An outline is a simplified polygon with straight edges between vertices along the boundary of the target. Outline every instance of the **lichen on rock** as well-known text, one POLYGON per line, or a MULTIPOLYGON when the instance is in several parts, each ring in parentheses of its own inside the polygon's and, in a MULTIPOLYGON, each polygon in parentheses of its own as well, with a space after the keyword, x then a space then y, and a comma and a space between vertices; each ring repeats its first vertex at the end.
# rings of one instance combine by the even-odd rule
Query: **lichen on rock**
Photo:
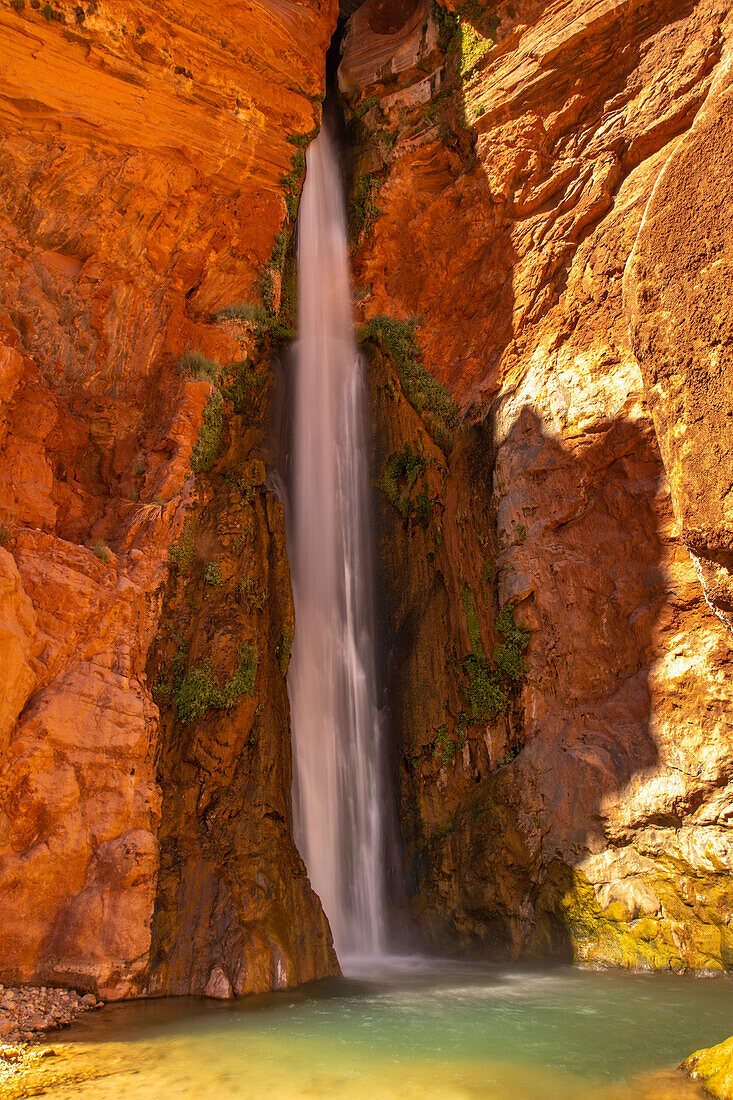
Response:
POLYGON ((694 1079, 701 1081, 707 1093, 718 1100, 731 1100, 733 1096, 733 1036, 716 1046, 695 1052, 683 1062, 680 1068, 694 1079))

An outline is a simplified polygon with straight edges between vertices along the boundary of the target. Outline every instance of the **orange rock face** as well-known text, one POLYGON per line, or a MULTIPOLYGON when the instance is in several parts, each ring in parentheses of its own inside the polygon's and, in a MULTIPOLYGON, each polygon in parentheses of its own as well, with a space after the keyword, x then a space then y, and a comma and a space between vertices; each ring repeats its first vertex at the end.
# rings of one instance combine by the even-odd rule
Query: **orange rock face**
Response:
MULTIPOLYGON (((256 5, 204 3, 158 7, 101 2, 89 5, 55 4, 51 20, 31 5, 0 9, 2 169, 0 205, 0 518, 2 522, 0 640, 3 674, 0 845, 0 952, 3 981, 57 982, 95 990, 106 998, 143 993, 148 983, 151 921, 158 880, 162 777, 156 766, 161 724, 146 678, 147 652, 156 634, 169 549, 193 496, 190 462, 211 385, 181 377, 176 360, 189 348, 225 365, 244 356, 239 336, 211 316, 230 303, 259 300, 264 270, 278 293, 272 244, 287 221, 285 185, 294 149, 286 137, 310 132, 318 121, 324 80, 322 60, 337 16, 333 2, 256 5)), ((319 909, 301 872, 303 904, 292 912, 293 976, 312 976, 333 965, 309 947, 302 913, 319 909)), ((250 919, 257 935, 260 914, 242 904, 237 919, 250 919)), ((286 822, 281 837, 288 868, 294 862, 286 822)), ((284 784, 290 766, 281 754, 284 784)))
POLYGON ((732 389, 727 375, 728 149, 729 9, 722 4, 530 3, 476 5, 457 22, 427 17, 395 34, 394 66, 384 69, 385 43, 347 34, 342 84, 353 108, 364 102, 355 204, 370 195, 355 257, 364 317, 419 318, 424 363, 459 399, 466 423, 447 458, 440 455, 415 413, 403 409, 408 389, 374 362, 375 448, 383 492, 381 553, 386 590, 387 640, 410 911, 430 943, 479 951, 554 952, 585 961, 628 966, 718 968, 731 966, 733 754, 730 633, 708 605, 685 544, 696 553, 714 609, 727 614, 726 469, 732 389), (506 604, 530 632, 525 669, 515 680, 490 677, 507 660, 506 637, 495 627, 506 604), (386 476, 406 447, 421 460, 399 484, 400 499, 386 476))
POLYGON ((653 415, 683 539, 694 559, 710 605, 733 630, 733 459, 731 455, 731 392, 733 388, 733 322, 727 296, 733 261, 733 230, 727 213, 733 196, 733 175, 729 169, 733 152, 733 81, 727 66, 719 73, 703 108, 660 174, 626 270, 625 292, 633 346, 642 368, 648 401, 653 415))

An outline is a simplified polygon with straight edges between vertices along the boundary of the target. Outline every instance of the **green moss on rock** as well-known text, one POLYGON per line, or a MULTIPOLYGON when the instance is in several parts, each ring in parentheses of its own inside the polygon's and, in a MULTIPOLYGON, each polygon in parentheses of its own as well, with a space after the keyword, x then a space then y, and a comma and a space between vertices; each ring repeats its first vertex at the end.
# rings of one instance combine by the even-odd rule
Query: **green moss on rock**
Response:
POLYGON ((224 401, 220 392, 216 389, 210 396, 204 409, 202 425, 191 458, 191 467, 194 473, 208 472, 213 466, 221 450, 224 430, 224 401))
POLYGON ((719 1100, 733 1100, 733 1036, 723 1042, 713 1047, 697 1051, 684 1061, 680 1068, 694 1079, 701 1081, 706 1092, 719 1100))
POLYGON ((563 956, 576 963, 644 970, 713 970, 721 968, 722 941, 720 928, 701 921, 693 909, 685 906, 679 895, 683 887, 660 871, 658 876, 648 876, 647 883, 661 900, 660 914, 635 916, 618 900, 603 909, 599 904, 593 886, 581 870, 558 861, 550 865, 548 875, 537 898, 535 948, 537 952, 563 956), (671 916, 675 897, 679 906, 678 920, 671 916))

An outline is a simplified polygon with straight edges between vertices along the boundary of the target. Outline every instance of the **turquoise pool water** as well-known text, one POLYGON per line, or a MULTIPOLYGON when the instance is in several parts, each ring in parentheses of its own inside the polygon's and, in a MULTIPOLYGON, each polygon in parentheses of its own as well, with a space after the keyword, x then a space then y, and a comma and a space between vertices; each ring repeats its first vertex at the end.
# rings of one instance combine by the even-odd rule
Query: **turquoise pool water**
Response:
POLYGON ((46 1094, 53 1097, 178 1098, 182 1100, 360 1100, 367 1097, 434 1100, 592 1100, 599 1098, 694 1095, 682 1081, 679 1086, 647 1076, 674 1067, 694 1049, 715 1044, 733 1033, 733 982, 729 978, 701 979, 674 976, 584 972, 567 968, 548 970, 403 960, 388 967, 364 964, 359 977, 321 984, 294 992, 225 1003, 189 999, 113 1005, 87 1017, 62 1037, 73 1049, 79 1069, 94 1074, 95 1080, 57 1087, 46 1094))

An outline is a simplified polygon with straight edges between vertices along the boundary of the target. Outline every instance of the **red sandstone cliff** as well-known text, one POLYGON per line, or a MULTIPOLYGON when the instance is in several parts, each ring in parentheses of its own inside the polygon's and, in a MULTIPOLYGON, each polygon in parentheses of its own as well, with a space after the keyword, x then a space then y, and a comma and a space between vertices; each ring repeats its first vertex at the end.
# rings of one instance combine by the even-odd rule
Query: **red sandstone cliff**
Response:
MULTIPOLYGON (((295 148, 286 138, 310 132, 319 121, 324 56, 336 17, 332 2, 150 4, 101 2, 47 6, 3 3, 0 9, 0 125, 2 132, 0 207, 0 495, 2 595, 0 642, 3 681, 0 840, 0 949, 2 980, 70 983, 112 997, 140 993, 147 985, 153 909, 158 884, 160 812, 169 830, 204 812, 218 790, 211 758, 247 739, 257 702, 249 697, 198 734, 209 770, 201 769, 178 812, 170 806, 174 764, 162 746, 159 714, 146 677, 147 653, 157 633, 169 550, 197 490, 189 469, 211 383, 182 377, 176 363, 191 348, 224 365, 245 358, 252 330, 212 323, 212 313, 233 302, 255 300, 278 233, 287 222, 285 175, 295 148)), ((260 988, 329 972, 335 966, 325 923, 290 836, 287 713, 270 688, 266 627, 255 694, 267 696, 263 729, 279 720, 278 736, 262 739, 247 781, 258 787, 258 806, 238 868, 228 864, 224 833, 238 830, 236 815, 219 829, 219 855, 198 845, 196 868, 182 857, 176 873, 186 883, 196 874, 238 945, 225 951, 214 919, 194 930, 180 902, 168 938, 188 939, 188 963, 170 979, 175 991, 202 992, 214 964, 226 961, 239 988, 260 988), (256 846, 265 846, 274 869, 256 899, 246 882, 257 873, 256 846)), ((282 542, 274 503, 258 483, 253 522, 269 515, 269 539, 282 542)), ((220 657, 222 677, 236 664, 236 648, 220 657)), ((200 553, 215 553, 214 533, 200 553)), ((175 889, 168 858, 167 894, 175 889)))

